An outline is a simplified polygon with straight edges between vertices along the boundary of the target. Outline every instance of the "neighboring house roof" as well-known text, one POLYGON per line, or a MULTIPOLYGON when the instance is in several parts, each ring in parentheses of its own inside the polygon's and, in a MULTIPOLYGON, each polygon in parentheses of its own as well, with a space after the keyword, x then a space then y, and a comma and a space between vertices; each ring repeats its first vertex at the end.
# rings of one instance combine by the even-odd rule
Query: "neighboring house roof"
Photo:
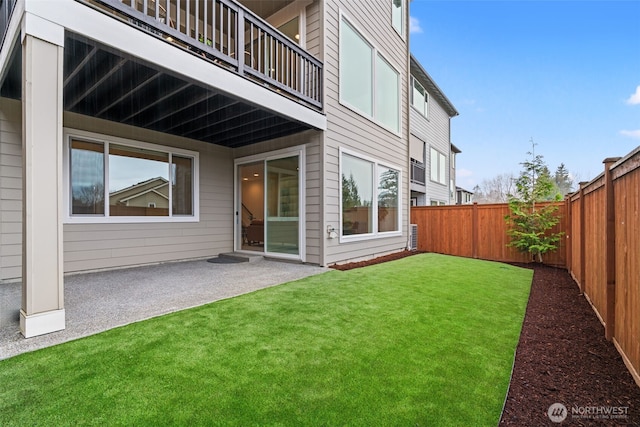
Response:
POLYGON ((430 94, 436 98, 444 108, 451 118, 458 115, 460 115, 451 102, 437 85, 435 82, 413 55, 412 53, 410 56, 410 68, 411 74, 420 81, 430 94))
POLYGON ((457 154, 461 153, 462 151, 452 143, 450 143, 451 147, 451 151, 457 154))
POLYGON ((109 196, 110 200, 116 200, 119 202, 123 203, 149 193, 154 193, 163 198, 168 200, 168 196, 157 191, 168 186, 168 180, 161 177, 156 177, 133 185, 110 193, 109 196))
POLYGON ((475 194, 471 191, 469 191, 461 187, 456 186, 456 191, 459 192, 465 192, 469 194, 475 194))
MULTIPOLYGON (((168 200, 168 196, 163 194, 159 192, 155 189, 150 189, 152 190, 147 190, 119 200, 121 202, 127 202, 134 199, 138 198, 149 193, 151 193, 155 194, 164 199, 168 200)), ((158 188, 166 185, 168 184, 163 184, 163 185, 158 187, 158 188)))

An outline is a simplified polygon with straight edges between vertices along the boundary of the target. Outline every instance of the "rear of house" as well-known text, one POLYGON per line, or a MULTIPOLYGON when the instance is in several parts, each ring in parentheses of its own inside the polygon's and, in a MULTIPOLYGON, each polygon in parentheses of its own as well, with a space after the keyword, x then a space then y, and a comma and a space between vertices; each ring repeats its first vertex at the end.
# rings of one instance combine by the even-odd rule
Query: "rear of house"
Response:
POLYGON ((1 248, 0 281, 22 280, 21 330, 28 337, 65 328, 63 273, 208 257, 233 251, 262 254, 277 258, 326 265, 405 249, 408 236, 408 7, 405 1, 375 0, 365 10, 351 1, 317 0, 235 1, 123 0, 7 0, 0 2, 2 45, 0 52, 0 242, 1 248))

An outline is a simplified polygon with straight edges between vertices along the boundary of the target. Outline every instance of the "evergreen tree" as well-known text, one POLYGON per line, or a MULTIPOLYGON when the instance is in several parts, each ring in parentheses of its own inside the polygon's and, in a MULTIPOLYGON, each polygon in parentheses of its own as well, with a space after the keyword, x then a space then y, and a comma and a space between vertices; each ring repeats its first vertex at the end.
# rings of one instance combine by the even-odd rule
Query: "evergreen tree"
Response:
POLYGON ((561 163, 556 170, 554 178, 555 183, 560 193, 563 197, 572 192, 573 185, 573 181, 570 176, 569 172, 566 168, 565 164, 561 163))
POLYGON ((398 193, 398 172, 394 170, 389 169, 381 174, 379 186, 378 205, 381 207, 397 207, 398 193))
POLYGON ((512 226, 507 232, 512 239, 508 246, 514 247, 523 252, 528 252, 541 263, 543 254, 556 249, 563 233, 551 233, 550 229, 558 223, 559 219, 556 213, 558 206, 549 204, 535 206, 536 203, 553 200, 560 200, 561 196, 541 155, 536 155, 532 152, 528 152, 532 159, 521 163, 523 169, 515 183, 515 194, 509 194, 509 207, 512 214, 505 216, 505 220, 512 226))
POLYGON ((342 176, 342 197, 343 209, 347 209, 363 205, 358 192, 357 182, 356 183, 352 173, 349 177, 348 180, 344 174, 342 176))

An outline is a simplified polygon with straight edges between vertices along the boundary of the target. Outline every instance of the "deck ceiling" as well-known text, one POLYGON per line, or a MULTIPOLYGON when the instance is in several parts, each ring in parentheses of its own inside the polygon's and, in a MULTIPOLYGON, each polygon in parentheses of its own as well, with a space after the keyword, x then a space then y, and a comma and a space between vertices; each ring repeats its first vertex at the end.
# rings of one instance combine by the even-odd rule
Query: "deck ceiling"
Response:
MULTIPOLYGON (((88 39, 68 33, 65 40, 64 67, 64 109, 71 112, 233 148, 293 134, 309 129, 308 125, 294 121, 227 94, 218 89, 197 84, 166 70, 158 69, 137 59, 128 57, 88 39)), ((21 99, 21 50, 19 44, 12 55, 12 62, 0 89, 0 95, 17 99, 21 99)))

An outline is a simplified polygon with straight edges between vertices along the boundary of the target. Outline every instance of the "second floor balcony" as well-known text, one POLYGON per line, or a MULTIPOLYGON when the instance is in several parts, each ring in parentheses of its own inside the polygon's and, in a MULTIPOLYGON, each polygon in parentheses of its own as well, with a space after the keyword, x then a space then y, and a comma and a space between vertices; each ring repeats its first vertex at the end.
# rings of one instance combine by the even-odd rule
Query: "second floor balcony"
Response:
POLYGON ((424 163, 419 162, 412 158, 411 161, 411 172, 410 177, 412 183, 416 183, 421 185, 425 185, 426 172, 424 163))
MULTIPOLYGON (((290 135, 312 129, 322 130, 326 125, 322 102, 322 63, 295 42, 295 32, 280 31, 240 3, 228 0, 59 0, 55 2, 36 0, 0 0, 0 21, 5 72, 0 83, 0 96, 20 100, 24 83, 22 32, 21 22, 49 23, 44 28, 54 28, 55 43, 63 47, 62 103, 65 112, 101 119, 233 148, 290 135)), ((310 5, 310 1, 277 0, 265 2, 244 0, 263 16, 274 15, 274 7, 284 7, 285 19, 293 6, 310 5)))
MULTIPOLYGON (((258 15, 240 3, 229 0, 78 0, 108 13, 148 33, 152 34, 217 64, 269 87, 273 90, 318 110, 322 110, 322 63, 298 45, 296 41, 274 28, 258 15)), ((291 0, 278 0, 265 2, 245 2, 261 8, 264 15, 292 3, 291 0)))

